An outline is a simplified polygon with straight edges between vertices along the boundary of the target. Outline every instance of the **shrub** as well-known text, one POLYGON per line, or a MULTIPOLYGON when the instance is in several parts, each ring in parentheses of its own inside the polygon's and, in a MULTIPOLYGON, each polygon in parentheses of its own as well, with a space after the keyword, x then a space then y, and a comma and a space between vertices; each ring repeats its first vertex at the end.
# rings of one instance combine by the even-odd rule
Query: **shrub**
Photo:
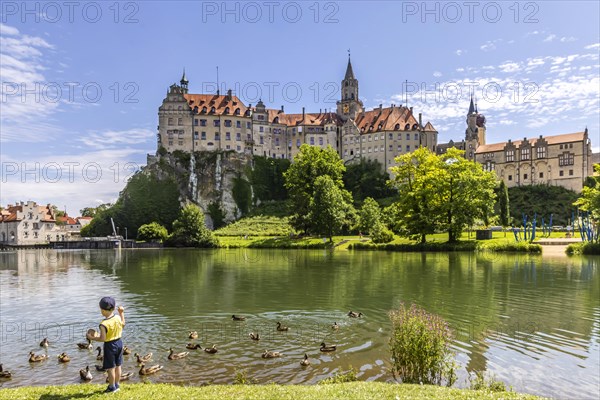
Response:
POLYGON ((480 371, 475 371, 474 376, 470 375, 469 377, 470 387, 471 390, 488 390, 494 392, 506 392, 507 390, 504 382, 497 380, 492 376, 490 378, 486 378, 484 372, 480 371))
POLYGON ((349 382, 358 381, 356 374, 356 370, 351 367, 348 371, 337 373, 333 376, 325 379, 319 382, 319 384, 331 384, 344 383, 349 382))
POLYGON ((168 235, 168 230, 157 222, 151 222, 153 223, 143 225, 138 228, 137 239, 141 240, 150 241, 159 241, 161 242, 167 239, 168 235))
POLYGON ((584 242, 578 243, 573 243, 567 246, 566 253, 570 255, 576 254, 593 255, 600 255, 600 243, 584 242))
POLYGON ((398 375, 403 383, 435 384, 440 385, 445 381, 447 386, 451 386, 456 380, 454 356, 450 348, 452 334, 446 321, 437 315, 429 314, 423 309, 413 304, 408 308, 402 303, 398 309, 390 311, 389 315, 392 322, 393 329, 390 344, 394 376, 398 375))
POLYGON ((375 226, 372 230, 371 238, 374 243, 387 243, 391 242, 394 238, 393 232, 388 229, 383 223, 379 222, 375 226))

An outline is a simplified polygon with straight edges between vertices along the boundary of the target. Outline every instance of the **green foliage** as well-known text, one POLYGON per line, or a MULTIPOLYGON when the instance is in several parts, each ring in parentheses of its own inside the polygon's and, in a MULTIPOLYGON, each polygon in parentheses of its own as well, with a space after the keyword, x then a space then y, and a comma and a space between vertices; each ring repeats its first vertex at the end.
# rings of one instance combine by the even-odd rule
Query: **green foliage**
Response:
POLYGON ((284 200, 288 198, 287 191, 285 185, 284 173, 290 166, 290 161, 286 159, 275 159, 270 157, 256 156, 253 159, 253 167, 250 176, 250 180, 254 193, 254 198, 261 201, 284 200))
POLYGON ((345 371, 337 373, 333 376, 320 381, 319 384, 335 384, 351 382, 358 381, 356 374, 356 370, 354 368, 350 367, 349 371, 345 371))
POLYGON ((252 199, 251 187, 249 182, 242 177, 240 173, 238 176, 233 179, 232 196, 238 208, 243 216, 247 215, 249 211, 252 199))
POLYGON ((165 147, 161 146, 160 145, 157 151, 157 154, 161 156, 164 156, 169 153, 168 152, 165 147))
POLYGON ((261 216, 253 217, 243 218, 214 232, 215 236, 289 236, 295 232, 289 222, 289 218, 285 218, 261 216))
POLYGON ((151 222, 153 223, 143 225, 138 228, 137 235, 137 239, 141 240, 150 241, 159 241, 161 242, 167 239, 168 235, 167 229, 161 225, 155 222, 151 222))
POLYGON ((345 188, 351 192, 355 201, 360 202, 368 197, 378 199, 392 196, 396 194, 396 190, 387 184, 390 175, 385 171, 383 166, 376 160, 371 160, 361 159, 360 163, 351 164, 347 166, 343 178, 345 188))
POLYGON ((181 165, 184 169, 188 170, 190 166, 191 157, 191 153, 180 150, 176 150, 172 153, 177 162, 177 163, 181 165))
POLYGON ((510 225, 510 209, 509 205, 510 203, 507 186, 505 184, 503 180, 500 180, 496 195, 497 196, 497 200, 496 204, 498 209, 496 213, 499 215, 499 222, 501 226, 505 227, 510 225))
POLYGON ((399 376, 403 383, 416 383, 440 385, 445 382, 447 386, 452 386, 456 379, 454 355, 451 350, 452 334, 447 322, 437 315, 427 313, 425 310, 413 304, 408 308, 403 304, 396 310, 390 311, 389 315, 392 322, 393 331, 390 340, 390 347, 394 374, 399 376))
POLYGON ((472 390, 488 390, 494 392, 507 392, 504 382, 497 380, 492 376, 486 379, 484 371, 476 371, 473 377, 470 373, 469 380, 470 384, 469 388, 472 390))
POLYGON ((371 235, 371 239, 373 243, 389 243, 394 239, 394 235, 392 231, 387 228, 383 223, 379 222, 378 221, 372 230, 371 235))
POLYGON ((518 226, 522 226, 522 213, 528 215, 530 220, 536 212, 540 224, 543 216, 547 224, 551 213, 553 216, 553 225, 561 225, 566 226, 570 220, 572 213, 576 208, 573 204, 578 198, 576 193, 560 186, 541 185, 530 185, 508 188, 510 203, 510 214, 514 224, 518 226))
POLYGON ((235 373, 234 384, 237 385, 247 385, 256 384, 257 382, 256 380, 249 377, 247 371, 244 369, 240 370, 236 370, 235 373))
POLYGON ((600 164, 596 164, 594 168, 597 175, 589 178, 593 178, 586 182, 590 185, 583 187, 581 195, 574 204, 582 210, 589 212, 591 219, 595 222, 597 227, 596 236, 596 242, 600 241, 600 168, 600 164))
POLYGON ((572 243, 567 246, 566 253, 570 255, 600 255, 600 243, 584 242, 577 243, 572 243))
POLYGON ((291 223, 296 229, 307 232, 312 224, 309 217, 310 206, 315 190, 315 183, 318 177, 326 175, 330 177, 333 182, 339 189, 343 189, 343 182, 342 177, 345 170, 344 164, 335 150, 329 146, 325 150, 315 146, 303 144, 290 167, 283 175, 285 179, 285 186, 288 191, 291 201, 293 214, 292 215, 291 223))
POLYGON ((211 232, 205 227, 204 215, 198 206, 192 204, 188 204, 182 209, 178 218, 173 223, 173 231, 168 240, 169 246, 182 247, 217 247, 218 242, 211 232))
POLYGON ((105 203, 100 205, 96 207, 84 207, 86 208, 80 210, 80 215, 84 217, 95 217, 98 213, 107 209, 111 207, 113 205, 109 203, 105 203))
POLYGON ((360 231, 370 235, 376 226, 380 224, 381 218, 381 211, 377 202, 371 197, 367 197, 364 201, 362 207, 358 213, 357 224, 356 228, 360 231))
POLYGON ((254 206, 250 211, 249 216, 258 216, 262 215, 265 216, 286 217, 289 215, 289 211, 291 207, 289 199, 288 200, 278 201, 272 201, 262 202, 258 205, 254 206))
POLYGON ((351 206, 350 202, 351 196, 347 191, 339 188, 329 175, 318 176, 315 181, 314 186, 314 192, 309 205, 309 210, 310 232, 327 236, 332 243, 333 241, 333 236, 340 231, 342 227, 347 221, 351 206))
POLYGON ((404 252, 444 252, 467 251, 474 251, 477 247, 477 243, 474 241, 462 241, 453 243, 445 242, 430 242, 408 243, 390 243, 386 244, 366 243, 353 243, 348 246, 349 249, 356 250, 380 250, 404 252))
POLYGON ((225 217, 225 213, 221 207, 220 203, 216 202, 213 202, 208 205, 207 209, 208 213, 211 218, 213 222, 213 229, 217 229, 225 225, 225 221, 224 223, 225 217))

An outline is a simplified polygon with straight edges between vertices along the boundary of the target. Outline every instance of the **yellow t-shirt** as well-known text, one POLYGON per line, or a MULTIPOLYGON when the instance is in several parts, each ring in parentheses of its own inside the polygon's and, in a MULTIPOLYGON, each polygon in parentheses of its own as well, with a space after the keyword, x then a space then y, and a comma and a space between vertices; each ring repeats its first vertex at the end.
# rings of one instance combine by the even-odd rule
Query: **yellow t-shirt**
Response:
POLYGON ((105 327, 106 331, 106 336, 105 341, 107 342, 119 339, 122 335, 123 325, 121 319, 118 315, 114 315, 110 317, 103 320, 100 325, 105 327))

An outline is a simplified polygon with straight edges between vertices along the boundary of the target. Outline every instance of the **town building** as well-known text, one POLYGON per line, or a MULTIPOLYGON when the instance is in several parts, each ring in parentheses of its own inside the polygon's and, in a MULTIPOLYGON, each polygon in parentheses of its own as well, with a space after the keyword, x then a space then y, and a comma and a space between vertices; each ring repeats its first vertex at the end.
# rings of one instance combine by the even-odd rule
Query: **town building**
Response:
POLYGON ((184 72, 179 84, 171 85, 158 111, 158 123, 157 146, 171 152, 178 150, 187 152, 202 151, 227 151, 278 158, 293 159, 303 143, 324 148, 331 145, 346 163, 362 159, 377 160, 387 169, 394 164, 394 157, 414 150, 423 145, 435 152, 438 133, 430 122, 422 123, 422 114, 415 115, 412 109, 401 105, 381 106, 367 112, 359 98, 359 86, 349 57, 344 78, 341 82, 341 93, 335 112, 324 110, 311 113, 302 108, 302 113, 294 114, 285 113, 283 105, 280 109, 268 109, 261 100, 255 105, 246 105, 228 89, 227 94, 191 94, 188 89, 189 83, 184 72))

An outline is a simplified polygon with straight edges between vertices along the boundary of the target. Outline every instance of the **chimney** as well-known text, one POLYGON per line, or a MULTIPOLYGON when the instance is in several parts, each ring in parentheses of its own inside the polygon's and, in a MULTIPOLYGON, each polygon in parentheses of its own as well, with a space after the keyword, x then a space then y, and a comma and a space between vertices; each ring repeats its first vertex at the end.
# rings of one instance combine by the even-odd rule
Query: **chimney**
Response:
POLYGON ((380 114, 382 111, 382 105, 380 102, 379 108, 380 114))
POLYGON ((411 105, 410 110, 411 116, 413 112, 413 107, 411 105))
POLYGON ((419 119, 418 117, 419 122, 419 126, 422 127, 422 113, 419 113, 419 119))
POLYGON ((229 88, 227 92, 227 96, 226 100, 228 101, 231 101, 232 99, 232 90, 230 89, 229 88))
POLYGON ((305 107, 302 107, 302 116, 304 120, 305 117, 305 107))
POLYGON ((282 105, 281 107, 281 111, 283 114, 284 110, 284 105, 282 105))

